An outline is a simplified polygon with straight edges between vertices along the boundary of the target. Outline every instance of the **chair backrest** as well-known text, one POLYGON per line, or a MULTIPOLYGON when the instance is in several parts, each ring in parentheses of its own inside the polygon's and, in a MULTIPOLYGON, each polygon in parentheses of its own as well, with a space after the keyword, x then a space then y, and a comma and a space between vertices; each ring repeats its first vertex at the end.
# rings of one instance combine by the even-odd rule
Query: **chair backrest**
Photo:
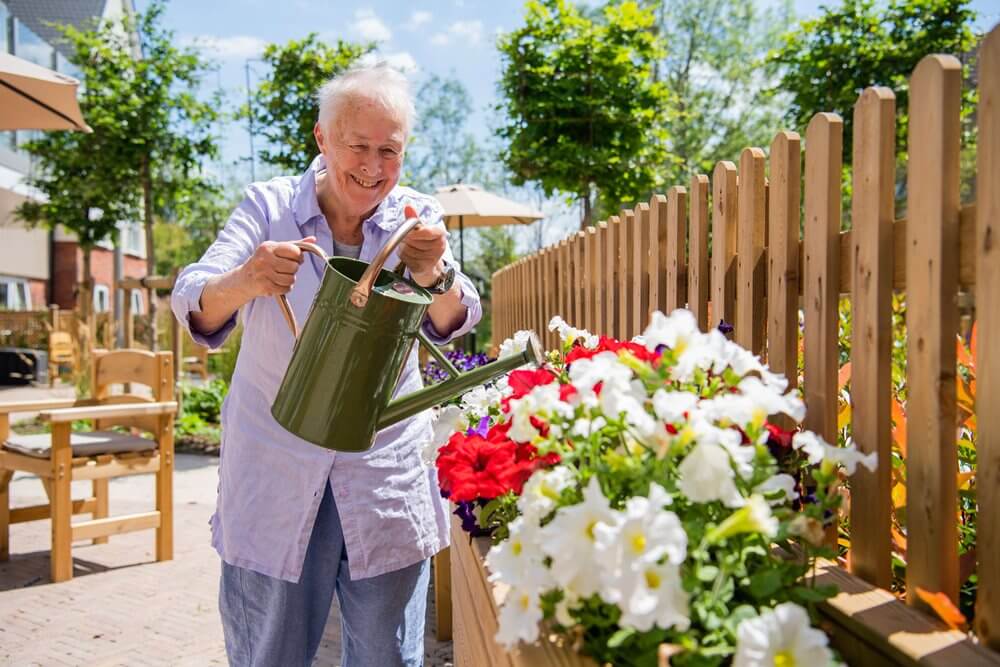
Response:
POLYGON ((71 361, 74 357, 74 346, 72 337, 69 332, 59 331, 49 332, 49 360, 58 362, 71 361))
MULTIPOLYGON (((171 352, 154 352, 129 349, 112 351, 95 350, 93 355, 92 396, 103 404, 174 401, 173 356, 171 352), (130 384, 130 392, 112 394, 112 385, 130 384), (150 393, 143 392, 137 385, 149 387, 150 393)), ((158 416, 142 416, 137 417, 102 420, 95 424, 95 428, 102 429, 112 425, 130 426, 153 432, 158 430, 158 416)))

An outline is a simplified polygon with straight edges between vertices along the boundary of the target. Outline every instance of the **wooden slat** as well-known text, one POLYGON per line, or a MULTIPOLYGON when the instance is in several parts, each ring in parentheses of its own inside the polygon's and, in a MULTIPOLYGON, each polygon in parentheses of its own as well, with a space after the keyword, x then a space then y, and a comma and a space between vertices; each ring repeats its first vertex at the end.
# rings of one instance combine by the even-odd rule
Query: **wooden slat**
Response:
POLYGON ((83 459, 80 465, 73 466, 73 480, 86 480, 107 479, 122 476, 126 476, 156 472, 160 467, 160 456, 156 454, 128 457, 117 456, 112 462, 104 464, 98 464, 88 459, 83 459))
POLYGON ((599 280, 597 284, 599 305, 598 312, 597 325, 592 333, 606 334, 608 330, 607 326, 609 313, 613 310, 608 290, 609 277, 614 275, 612 266, 607 262, 608 252, 611 236, 611 232, 606 221, 597 222, 597 234, 595 250, 595 257, 600 266, 599 280))
POLYGON ((52 451, 49 463, 51 468, 48 476, 52 479, 51 504, 51 519, 50 524, 51 538, 50 578, 55 583, 72 579, 71 532, 71 516, 72 512, 70 491, 71 475, 71 448, 70 444, 71 424, 67 421, 52 424, 52 451))
POLYGON ((112 352, 100 351, 95 353, 95 364, 94 383, 98 386, 106 386, 117 383, 134 382, 151 387, 156 386, 156 382, 159 377, 158 370, 158 356, 152 352, 141 350, 117 350, 112 352))
POLYGON ((807 408, 803 427, 818 434, 828 442, 835 443, 837 434, 839 297, 838 289, 840 269, 839 234, 841 222, 842 147, 843 120, 835 114, 819 113, 811 119, 806 134, 805 185, 805 214, 803 252, 803 300, 805 320, 804 337, 804 398, 807 408))
POLYGON ((587 228, 584 243, 583 289, 585 297, 584 309, 583 328, 593 331, 596 318, 594 314, 595 303, 594 286, 596 282, 595 275, 596 265, 594 244, 597 230, 591 226, 587 228))
POLYGON ((38 416, 43 420, 54 423, 68 423, 76 420, 87 419, 104 419, 118 417, 129 417, 147 415, 174 414, 177 409, 177 403, 173 401, 140 403, 71 408, 43 411, 38 416))
MULTIPOLYGON (((51 508, 49 504, 42 504, 32 506, 11 508, 9 512, 10 520, 11 524, 47 519, 51 517, 51 508)), ((87 499, 71 500, 71 509, 73 514, 92 513, 98 504, 95 498, 89 498, 87 499)))
POLYGON ((633 254, 632 299, 632 329, 635 335, 642 333, 647 322, 646 314, 648 310, 648 295, 649 289, 647 281, 649 254, 649 247, 647 243, 649 220, 649 209, 647 203, 639 203, 633 211, 634 229, 632 250, 633 254))
POLYGON ((539 333, 546 344, 546 349, 551 349, 555 347, 554 332, 549 331, 548 325, 552 318, 558 311, 556 303, 558 296, 557 274, 558 252, 558 246, 549 246, 545 251, 544 275, 542 287, 545 291, 545 304, 543 322, 543 329, 539 333))
POLYGON ((9 527, 11 523, 12 515, 10 508, 10 488, 9 484, 14 471, 0 468, 0 561, 5 561, 9 559, 9 527))
POLYGON ((155 528, 160 525, 160 512, 154 511, 121 517, 117 517, 86 521, 72 525, 72 541, 83 540, 155 528))
POLYGON ((573 325, 581 328, 585 327, 584 310, 584 274, 583 251, 585 233, 582 231, 576 233, 573 262, 576 268, 574 274, 574 318, 573 325))
POLYGON ((437 641, 448 641, 452 639, 452 595, 450 553, 450 546, 433 556, 434 577, 435 633, 437 641))
POLYGON ((632 302, 631 285, 634 273, 634 263, 631 251, 635 232, 634 213, 630 210, 622 210, 620 215, 621 219, 619 257, 619 289, 618 293, 620 326, 619 338, 623 340, 631 338, 638 332, 633 332, 632 312, 633 306, 632 302))
POLYGON ((0 450, 0 469, 29 472, 41 478, 47 478, 51 473, 51 466, 48 460, 15 453, 13 452, 0 450))
MULTIPOLYGON (((952 56, 934 55, 923 58, 912 75, 910 86, 908 181, 907 303, 907 515, 907 590, 915 591, 917 586, 929 591, 945 593, 956 604, 958 600, 957 470, 956 425, 956 339, 958 332, 957 304, 961 63, 952 56)), ((910 604, 921 604, 917 595, 907 595, 910 604)))
POLYGON ((46 399, 44 400, 12 401, 0 402, 0 414, 7 414, 67 408, 82 404, 93 404, 87 400, 82 402, 75 399, 46 399))
POLYGON ((712 278, 711 282, 712 326, 717 326, 721 320, 733 325, 736 320, 735 298, 736 299, 738 220, 737 168, 733 163, 726 161, 718 162, 713 172, 712 185, 712 251, 711 262, 712 278))
POLYGON ((765 261, 764 240, 766 224, 765 217, 765 156, 761 148, 746 148, 741 154, 739 172, 738 205, 737 282, 735 341, 755 354, 762 354, 764 345, 765 305, 765 261))
POLYGON ((708 252, 709 221, 708 206, 709 179, 706 174, 693 175, 690 184, 690 223, 689 256, 687 275, 687 297, 688 307, 694 315, 701 331, 708 331, 708 305, 710 289, 709 257, 708 252))
POLYGON ((767 359, 771 369, 786 376, 790 387, 797 387, 798 363, 798 341, 799 245, 801 181, 801 161, 800 138, 795 132, 779 132, 773 140, 770 152, 770 177, 768 219, 769 235, 767 285, 767 359))
POLYGON ((608 220, 608 242, 607 253, 609 270, 606 276, 606 287, 605 291, 607 303, 606 320, 603 334, 612 337, 619 337, 621 324, 620 315, 620 273, 622 269, 620 262, 620 258, 622 238, 622 227, 620 217, 611 215, 608 220))
POLYGON ((686 261, 687 227, 686 213, 687 209, 687 190, 682 186, 673 186, 668 190, 667 235, 666 290, 666 313, 686 306, 686 261))
POLYGON ((866 453, 877 452, 879 464, 874 474, 861 466, 851 480, 851 571, 867 581, 886 589, 891 583, 890 557, 891 457, 890 414, 891 386, 890 360, 891 330, 891 293, 892 257, 890 244, 893 215, 894 182, 895 98, 888 88, 870 87, 862 93, 854 108, 852 234, 853 255, 857 260, 853 266, 852 319, 852 372, 853 438, 859 449, 866 453))
POLYGON ((664 265, 666 254, 666 235, 665 231, 667 212, 667 201, 665 195, 653 194, 649 203, 650 215, 648 245, 649 249, 648 283, 649 287, 649 306, 647 317, 648 323, 653 311, 665 311, 665 270, 664 265))
POLYGON ((978 579, 979 583, 975 622, 979 637, 995 650, 1000 651, 1000 518, 1000 409, 1000 357, 1000 268, 1000 27, 995 27, 983 41, 978 55, 980 95, 978 116, 979 130, 977 153, 977 187, 979 199, 976 240, 978 344, 976 361, 977 377, 977 454, 978 473, 977 488, 979 510, 977 525, 978 579))

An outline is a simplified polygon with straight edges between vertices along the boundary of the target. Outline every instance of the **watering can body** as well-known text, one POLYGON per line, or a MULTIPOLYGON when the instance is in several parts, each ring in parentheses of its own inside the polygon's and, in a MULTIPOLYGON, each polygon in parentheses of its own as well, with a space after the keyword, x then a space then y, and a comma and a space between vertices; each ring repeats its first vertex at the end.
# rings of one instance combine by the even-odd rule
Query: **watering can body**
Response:
POLYGON ((304 242, 297 245, 320 256, 327 262, 322 282, 300 335, 287 301, 279 297, 285 317, 296 338, 292 356, 271 409, 272 415, 286 430, 311 443, 336 451, 358 452, 370 449, 378 430, 452 398, 503 373, 526 364, 541 362, 542 353, 535 339, 526 351, 466 373, 459 373, 419 330, 434 296, 397 273, 381 268, 386 258, 417 220, 413 219, 395 234, 371 264, 345 257, 327 258, 318 247, 304 242), (416 341, 422 342, 452 378, 392 401, 397 382, 416 341))

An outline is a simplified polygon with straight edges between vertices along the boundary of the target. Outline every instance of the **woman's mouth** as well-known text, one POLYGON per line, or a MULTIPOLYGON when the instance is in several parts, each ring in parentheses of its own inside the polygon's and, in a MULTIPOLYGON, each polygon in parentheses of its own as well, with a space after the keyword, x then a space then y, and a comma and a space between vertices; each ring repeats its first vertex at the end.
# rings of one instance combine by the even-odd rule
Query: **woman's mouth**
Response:
POLYGON ((381 183, 381 179, 371 181, 362 179, 351 174, 350 176, 354 182, 363 187, 367 189, 374 189, 381 183))

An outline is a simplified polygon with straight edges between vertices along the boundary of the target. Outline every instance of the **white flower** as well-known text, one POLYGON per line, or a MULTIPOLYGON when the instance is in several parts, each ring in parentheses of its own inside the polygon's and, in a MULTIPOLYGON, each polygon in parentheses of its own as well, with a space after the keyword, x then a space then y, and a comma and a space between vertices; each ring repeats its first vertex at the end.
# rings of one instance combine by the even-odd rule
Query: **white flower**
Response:
POLYGON ((588 359, 579 359, 570 366, 569 377, 571 382, 581 394, 590 395, 595 395, 594 387, 598 382, 602 383, 602 393, 609 387, 615 387, 622 391, 630 389, 633 372, 629 367, 620 362, 616 353, 609 351, 604 351, 588 359))
POLYGON ((543 615, 539 600, 539 591, 535 589, 527 589, 511 588, 507 593, 506 597, 499 611, 499 627, 495 637, 497 642, 509 648, 515 646, 519 641, 530 642, 537 640, 539 633, 539 624, 543 615))
POLYGON ((438 450, 448 441, 452 434, 461 429, 464 416, 462 409, 457 406, 449 405, 437 411, 433 424, 433 434, 431 440, 424 444, 421 450, 421 461, 428 466, 434 466, 437 458, 438 450))
POLYGON ((634 561, 655 562, 666 556, 669 563, 679 564, 685 559, 687 552, 687 536, 676 514, 663 508, 673 500, 662 486, 654 482, 650 484, 649 497, 635 496, 628 499, 620 522, 614 525, 602 524, 595 528, 597 550, 603 553, 616 553, 616 560, 627 566, 634 561))
POLYGON ((531 521, 526 521, 524 517, 518 517, 509 524, 509 538, 491 548, 486 557, 486 564, 490 571, 489 581, 500 581, 514 588, 544 590, 552 586, 551 576, 544 564, 544 555, 539 548, 538 523, 531 521))
POLYGON ((535 471, 525 484, 521 495, 517 501, 517 506, 522 515, 530 520, 539 521, 555 508, 561 493, 576 481, 575 474, 571 468, 561 465, 547 470, 542 469, 535 471))
POLYGON ((681 631, 687 630, 690 626, 688 603, 690 595, 683 589, 678 564, 668 562, 663 564, 643 563, 634 573, 624 599, 619 603, 622 613, 619 623, 624 627, 632 627, 640 631, 650 631, 654 625, 664 629, 674 627, 681 631))
POLYGON ((500 359, 519 354, 527 349, 532 333, 529 331, 521 330, 516 332, 512 338, 507 339, 500 345, 499 352, 500 359))
POLYGON ((698 403, 699 397, 692 393, 681 391, 677 392, 658 389, 653 396, 653 407, 658 419, 668 423, 673 423, 687 419, 684 413, 690 413, 698 403))
POLYGON ((697 338, 702 335, 698 328, 697 322, 690 310, 682 309, 676 309, 668 317, 659 311, 654 312, 649 325, 642 334, 646 347, 651 351, 655 351, 658 346, 663 345, 671 349, 678 355, 683 354, 685 348, 697 338))
POLYGON ((846 447, 834 447, 813 432, 804 431, 794 434, 792 444, 795 450, 803 449, 807 455, 809 463, 815 465, 827 461, 833 464, 842 466, 849 476, 856 472, 856 467, 860 463, 873 473, 877 466, 877 451, 866 455, 858 451, 852 440, 848 441, 846 447))
POLYGON ((514 442, 530 442, 541 434, 530 421, 532 416, 546 419, 552 416, 557 416, 568 418, 573 415, 573 407, 560 399, 559 383, 552 382, 548 384, 536 386, 527 394, 519 399, 512 399, 509 404, 512 425, 508 435, 514 442))
POLYGON ((597 592, 599 584, 598 574, 602 566, 595 558, 595 544, 597 527, 601 524, 614 525, 619 521, 618 513, 611 509, 609 502, 602 492, 596 477, 592 477, 583 491, 583 502, 559 508, 550 522, 540 530, 540 541, 543 552, 552 558, 551 569, 553 577, 561 587, 571 589, 575 595, 586 597, 597 592))
POLYGON ((474 414, 478 419, 488 413, 490 406, 498 404, 501 400, 501 395, 498 389, 481 384, 463 395, 461 399, 461 404, 463 409, 474 414))
POLYGON ((764 611, 760 616, 742 621, 737 630, 738 640, 733 665, 737 667, 773 667, 778 665, 822 667, 830 663, 833 656, 827 646, 828 640, 823 632, 810 626, 808 615, 803 608, 793 603, 787 602, 778 605, 772 610, 764 611))
POLYGON ((754 493, 765 495, 771 494, 780 491, 783 495, 767 501, 773 506, 782 505, 789 501, 797 499, 799 496, 795 489, 795 479, 790 475, 783 473, 779 473, 769 478, 754 488, 754 493))
POLYGON ((738 386, 741 393, 753 400, 759 410, 763 412, 765 416, 776 414, 786 414, 797 422, 801 422, 805 415, 805 405, 801 398, 794 392, 783 393, 755 376, 749 376, 742 379, 738 386))
POLYGON ((738 534, 749 533, 759 533, 769 538, 776 536, 779 526, 779 522, 773 515, 767 502, 760 495, 752 495, 744 506, 734 512, 705 536, 711 544, 738 534))
POLYGON ((563 596, 556 605, 554 611, 554 615, 557 622, 565 627, 571 627, 575 625, 576 621, 571 614, 579 602, 579 598, 569 590, 563 590, 563 596))
POLYGON ((678 489, 692 501, 702 503, 721 501, 728 507, 740 507, 746 502, 733 481, 735 477, 728 450, 720 445, 709 442, 699 442, 685 458, 678 467, 679 479, 678 489))
POLYGON ((599 341, 599 337, 585 330, 573 327, 568 324, 559 316, 554 316, 550 321, 548 327, 549 331, 557 331, 563 344, 572 344, 576 339, 581 339, 585 346, 591 348, 596 347, 599 341))

